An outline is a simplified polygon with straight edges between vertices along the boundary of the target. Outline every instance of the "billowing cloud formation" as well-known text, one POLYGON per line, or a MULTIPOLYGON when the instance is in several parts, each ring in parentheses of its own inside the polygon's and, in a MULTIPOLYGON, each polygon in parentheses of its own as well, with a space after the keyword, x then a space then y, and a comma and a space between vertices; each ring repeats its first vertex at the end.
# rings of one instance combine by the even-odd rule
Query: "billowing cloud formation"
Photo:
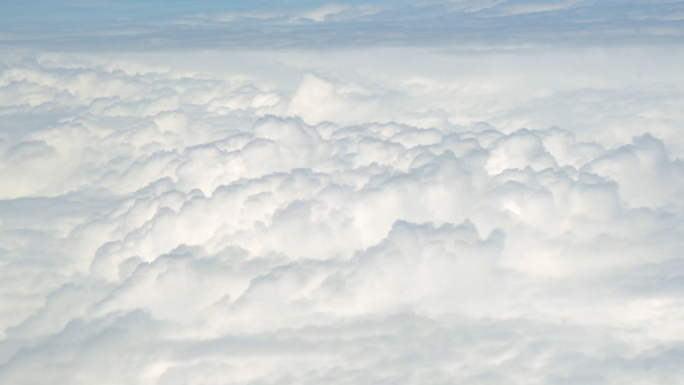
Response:
MULTIPOLYGON (((3 117, 0 144, 0 331, 0 382, 10 384, 52 384, 443 383, 677 383, 682 376, 684 298, 681 251, 684 247, 684 170, 675 128, 682 125, 681 115, 666 114, 681 97, 681 88, 648 85, 625 90, 610 87, 623 81, 605 78, 602 89, 552 84, 553 91, 516 92, 524 101, 515 105, 506 95, 514 89, 496 81, 446 84, 430 78, 351 80, 314 71, 299 72, 294 87, 241 77, 182 75, 130 63, 98 65, 93 58, 76 63, 59 56, 5 61, 0 78, 0 113, 3 117), (531 115, 543 123, 567 117, 569 128, 510 128, 531 115), (462 123, 489 115, 490 123, 462 123), (645 125, 624 124, 630 116, 645 125), (575 124, 591 115, 599 120, 575 124)), ((328 7, 311 17, 315 20, 343 15, 347 8, 328 7)))

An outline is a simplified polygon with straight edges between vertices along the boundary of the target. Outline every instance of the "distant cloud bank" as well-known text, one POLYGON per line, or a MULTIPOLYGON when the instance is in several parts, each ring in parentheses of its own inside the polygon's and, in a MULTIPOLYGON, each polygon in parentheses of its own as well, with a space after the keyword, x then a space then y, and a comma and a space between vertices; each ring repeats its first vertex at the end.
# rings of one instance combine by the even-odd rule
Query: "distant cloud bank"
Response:
POLYGON ((483 1, 367 3, 351 2, 228 7, 212 2, 75 3, 53 8, 53 24, 30 24, 51 16, 5 4, 14 21, 0 28, 0 208, 0 384, 445 384, 678 383, 683 376, 684 251, 684 77, 681 72, 683 2, 483 1))

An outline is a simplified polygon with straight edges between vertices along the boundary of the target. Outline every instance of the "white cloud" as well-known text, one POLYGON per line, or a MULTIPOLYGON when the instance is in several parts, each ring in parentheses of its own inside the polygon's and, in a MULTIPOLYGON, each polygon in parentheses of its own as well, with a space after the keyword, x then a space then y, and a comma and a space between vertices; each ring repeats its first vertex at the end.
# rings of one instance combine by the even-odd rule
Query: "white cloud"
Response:
MULTIPOLYGON (((0 66, 0 383, 18 384, 399 383, 676 383, 682 375, 682 250, 684 246, 684 143, 678 133, 684 118, 677 108, 684 94, 674 66, 681 54, 655 48, 459 53, 409 47, 319 52, 206 52, 151 54, 37 54, 35 59, 5 59, 0 66)), ((323 23, 344 10, 325 8, 311 17, 323 23)))
POLYGON ((318 8, 304 12, 302 15, 303 18, 307 18, 315 21, 320 22, 325 20, 327 16, 337 14, 348 9, 349 7, 348 5, 344 5, 331 3, 318 8))

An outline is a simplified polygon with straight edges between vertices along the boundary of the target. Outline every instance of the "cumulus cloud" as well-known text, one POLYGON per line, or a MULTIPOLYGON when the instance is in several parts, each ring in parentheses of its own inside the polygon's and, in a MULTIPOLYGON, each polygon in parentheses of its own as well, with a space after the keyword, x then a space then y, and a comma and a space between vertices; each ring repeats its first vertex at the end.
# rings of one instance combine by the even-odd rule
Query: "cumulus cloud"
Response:
MULTIPOLYGON (((106 384, 447 383, 482 384, 625 383, 676 383, 681 379, 684 223, 684 143, 679 135, 684 84, 676 77, 681 49, 642 46, 542 49, 534 38, 522 49, 448 52, 413 46, 402 36, 407 46, 349 50, 336 46, 325 52, 196 51, 73 53, 16 50, 1 58, 0 80, 0 384, 106 384)), ((476 18, 525 18, 594 8, 591 2, 460 1, 386 8, 352 2, 261 13, 254 10, 186 17, 219 28, 258 19, 264 25, 292 25, 283 30, 295 38, 302 28, 320 28, 322 40, 339 36, 329 30, 355 22, 386 28, 379 20, 414 22, 442 10, 476 18)))

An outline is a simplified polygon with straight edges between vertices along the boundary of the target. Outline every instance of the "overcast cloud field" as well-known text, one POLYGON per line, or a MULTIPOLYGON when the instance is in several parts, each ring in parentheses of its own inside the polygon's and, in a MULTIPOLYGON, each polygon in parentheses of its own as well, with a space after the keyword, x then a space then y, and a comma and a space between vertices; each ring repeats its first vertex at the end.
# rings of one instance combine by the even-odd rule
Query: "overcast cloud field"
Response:
POLYGON ((684 384, 684 1, 672 0, 528 0, 322 1, 0 0, 0 385, 477 384, 684 384))

